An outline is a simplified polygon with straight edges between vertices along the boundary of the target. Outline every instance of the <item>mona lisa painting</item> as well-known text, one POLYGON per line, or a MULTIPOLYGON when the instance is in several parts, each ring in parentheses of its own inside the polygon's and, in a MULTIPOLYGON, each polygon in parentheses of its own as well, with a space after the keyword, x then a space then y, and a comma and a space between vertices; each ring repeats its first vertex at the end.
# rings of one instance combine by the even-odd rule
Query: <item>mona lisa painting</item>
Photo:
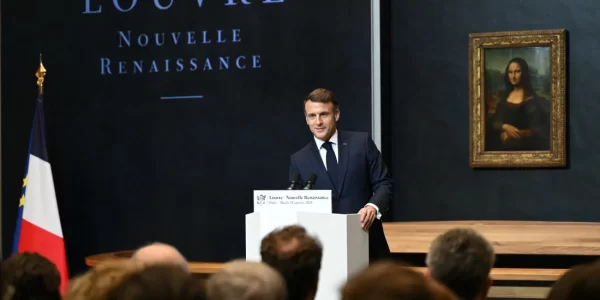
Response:
POLYGON ((565 76, 565 30, 546 30, 544 31, 532 31, 481 33, 470 33, 470 163, 472 168, 507 167, 511 168, 528 167, 562 167, 566 165, 565 76))

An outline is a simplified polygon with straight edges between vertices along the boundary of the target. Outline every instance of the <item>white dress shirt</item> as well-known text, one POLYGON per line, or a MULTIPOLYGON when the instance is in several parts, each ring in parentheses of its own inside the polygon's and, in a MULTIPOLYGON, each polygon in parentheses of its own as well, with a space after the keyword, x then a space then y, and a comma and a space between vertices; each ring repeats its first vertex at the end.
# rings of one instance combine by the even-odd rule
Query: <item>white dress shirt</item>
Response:
MULTIPOLYGON (((322 146, 325 142, 315 137, 314 138, 325 168, 327 169, 327 159, 326 161, 327 150, 322 146)), ((334 152, 336 159, 337 160, 339 164, 338 137, 338 131, 336 130, 334 134, 329 140, 332 144, 332 148, 334 152)), ((368 205, 374 207, 376 210, 376 216, 379 220, 381 218, 381 214, 378 207, 374 204, 372 203, 368 203, 364 206, 368 205)))

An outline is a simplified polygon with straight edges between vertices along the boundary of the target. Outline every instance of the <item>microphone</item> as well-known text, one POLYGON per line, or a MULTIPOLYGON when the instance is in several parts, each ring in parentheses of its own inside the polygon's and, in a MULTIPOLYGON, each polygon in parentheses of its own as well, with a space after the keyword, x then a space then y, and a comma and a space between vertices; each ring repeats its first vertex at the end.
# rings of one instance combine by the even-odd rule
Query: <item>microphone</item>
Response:
POLYGON ((300 174, 296 172, 292 176, 291 185, 286 189, 291 190, 292 190, 296 188, 299 183, 300 179, 300 174))
POLYGON ((310 173, 307 182, 306 186, 302 189, 307 190, 313 189, 312 188, 312 187, 315 183, 317 179, 317 178, 316 174, 312 173, 310 173))

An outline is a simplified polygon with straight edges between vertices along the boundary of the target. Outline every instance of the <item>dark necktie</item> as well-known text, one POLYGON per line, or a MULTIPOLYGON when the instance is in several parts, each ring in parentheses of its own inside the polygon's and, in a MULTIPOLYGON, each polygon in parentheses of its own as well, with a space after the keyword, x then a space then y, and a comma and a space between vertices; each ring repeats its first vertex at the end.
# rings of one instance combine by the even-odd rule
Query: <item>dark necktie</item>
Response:
POLYGON ((324 142, 323 146, 327 151, 326 157, 327 171, 329 175, 331 180, 336 188, 337 188, 338 180, 338 164, 335 153, 332 148, 332 143, 330 142, 324 142))

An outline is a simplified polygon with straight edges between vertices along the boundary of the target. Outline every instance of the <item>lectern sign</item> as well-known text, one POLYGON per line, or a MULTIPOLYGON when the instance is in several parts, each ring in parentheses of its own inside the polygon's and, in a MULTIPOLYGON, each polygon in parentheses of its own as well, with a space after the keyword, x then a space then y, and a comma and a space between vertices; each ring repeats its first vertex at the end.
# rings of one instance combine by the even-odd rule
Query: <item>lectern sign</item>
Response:
POLYGON ((332 196, 330 190, 254 190, 254 212, 269 211, 286 211, 305 212, 328 213, 332 213, 332 206, 331 208, 332 196))

